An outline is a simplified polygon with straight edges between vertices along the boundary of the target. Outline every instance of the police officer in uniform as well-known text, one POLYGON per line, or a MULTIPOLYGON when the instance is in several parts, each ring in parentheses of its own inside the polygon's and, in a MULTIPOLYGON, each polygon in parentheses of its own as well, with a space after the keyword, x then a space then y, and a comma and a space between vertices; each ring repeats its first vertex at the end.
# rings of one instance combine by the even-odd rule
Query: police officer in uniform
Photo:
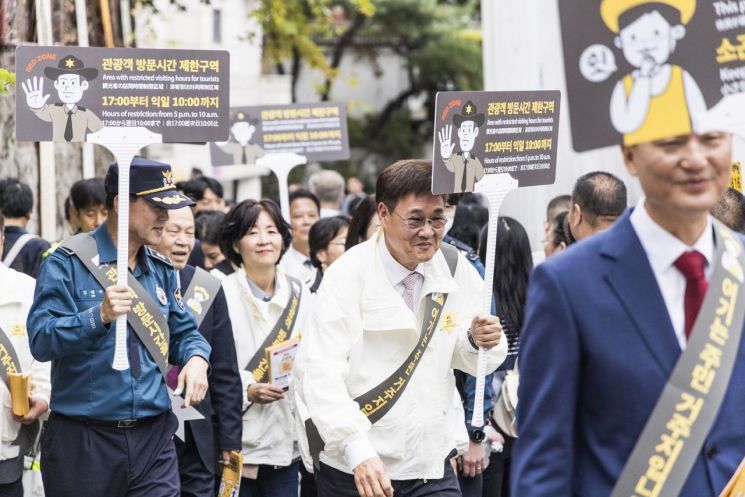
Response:
MULTIPOLYGON (((116 319, 130 310, 133 305, 129 287, 124 285, 102 286, 66 242, 48 257, 38 277, 34 302, 29 313, 27 326, 31 351, 36 360, 52 362, 52 413, 42 438, 42 473, 46 497, 145 497, 178 497, 179 481, 176 453, 172 439, 177 425, 164 379, 154 358, 134 331, 131 318, 127 332, 127 347, 130 367, 122 371, 112 368, 116 319)), ((140 297, 165 318, 169 332, 169 362, 181 367, 176 394, 185 391, 184 405, 200 403, 207 391, 207 375, 210 347, 197 330, 194 318, 183 303, 178 275, 169 260, 145 246, 159 243, 168 216, 166 210, 194 204, 179 193, 171 182, 171 166, 136 157, 131 167, 128 263, 130 272, 148 295, 140 297)), ((105 180, 108 221, 89 234, 76 235, 98 249, 93 263, 115 266, 119 206, 117 165, 112 163, 105 180)))

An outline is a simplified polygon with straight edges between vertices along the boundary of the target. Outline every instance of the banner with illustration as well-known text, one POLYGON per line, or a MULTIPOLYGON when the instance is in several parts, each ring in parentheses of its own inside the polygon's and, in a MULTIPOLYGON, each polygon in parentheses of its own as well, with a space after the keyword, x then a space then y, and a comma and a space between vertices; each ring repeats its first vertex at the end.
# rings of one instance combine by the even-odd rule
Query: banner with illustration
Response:
POLYGON ((442 194, 474 191, 474 185, 486 175, 507 173, 519 182, 519 187, 552 184, 555 180, 558 142, 560 91, 474 92, 439 92, 436 97, 436 106, 433 159, 433 194, 442 194))
POLYGON ((16 49, 16 135, 18 140, 68 142, 84 142, 89 134, 112 128, 144 128, 162 137, 161 142, 201 142, 225 140, 229 117, 229 53, 224 51, 125 49, 74 47, 21 46, 16 49))
POLYGON ((213 166, 255 164, 256 160, 267 154, 280 153, 293 153, 306 157, 308 161, 331 161, 348 159, 350 155, 345 104, 330 102, 319 102, 231 108, 230 113, 230 136, 228 140, 209 144, 213 166))
POLYGON ((574 150, 579 152, 617 144, 631 145, 691 133, 696 126, 697 117, 705 114, 728 96, 745 92, 745 0, 560 0, 559 5, 574 150))

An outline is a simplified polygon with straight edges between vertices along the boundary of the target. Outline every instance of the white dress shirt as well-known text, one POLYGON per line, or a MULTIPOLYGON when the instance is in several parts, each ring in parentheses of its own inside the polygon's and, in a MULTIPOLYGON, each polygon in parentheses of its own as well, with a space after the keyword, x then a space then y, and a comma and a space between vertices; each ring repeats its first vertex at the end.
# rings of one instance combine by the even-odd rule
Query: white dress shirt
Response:
POLYGON ((397 293, 403 297, 405 289, 403 281, 410 273, 414 272, 419 273, 422 277, 417 280, 414 286, 413 293, 413 301, 415 304, 414 314, 417 314, 418 309, 421 298, 424 279, 424 265, 421 263, 412 271, 408 269, 397 261, 390 253, 385 242, 384 237, 380 237, 379 241, 380 255, 383 267, 387 276, 397 293))
POLYGON ((684 299, 686 284, 686 279, 683 275, 674 265, 675 261, 685 252, 694 250, 699 252, 705 257, 706 263, 705 274, 708 281, 713 271, 712 262, 715 250, 713 224, 710 215, 705 230, 693 246, 689 246, 656 223, 649 215, 644 204, 645 198, 641 197, 630 217, 631 223, 639 239, 646 254, 665 303, 676 337, 683 351, 686 347, 684 299))
POLYGON ((291 245, 280 261, 279 265, 286 273, 299 279, 308 286, 312 285, 316 278, 317 272, 317 268, 310 263, 310 258, 296 249, 291 245))

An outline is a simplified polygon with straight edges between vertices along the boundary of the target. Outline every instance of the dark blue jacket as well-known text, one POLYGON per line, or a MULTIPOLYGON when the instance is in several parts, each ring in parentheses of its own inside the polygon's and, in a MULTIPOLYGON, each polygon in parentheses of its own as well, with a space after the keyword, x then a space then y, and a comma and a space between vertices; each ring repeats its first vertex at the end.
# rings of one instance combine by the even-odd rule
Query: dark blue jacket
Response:
MULTIPOLYGON (((42 256, 51 246, 48 241, 38 237, 29 240, 23 247, 10 266, 11 268, 24 273, 32 277, 36 278, 42 261, 42 256)), ((13 226, 5 226, 5 238, 2 258, 3 260, 17 240, 24 234, 29 233, 24 228, 13 226)))
MULTIPOLYGON (((217 438, 217 445, 220 450, 240 450, 242 437, 242 417, 241 413, 243 392, 237 362, 232 327, 223 290, 221 288, 199 327, 199 331, 213 349, 210 356, 211 371, 207 396, 196 408, 206 419, 187 422, 187 430, 191 430, 196 447, 206 468, 214 468, 214 439, 217 438), (216 420, 216 433, 213 433, 212 417, 216 420)), ((189 287, 195 271, 194 267, 188 265, 179 272, 184 290, 189 287)))
MULTIPOLYGON (((77 257, 63 248, 59 248, 48 256, 37 278, 34 302, 29 312, 27 327, 32 355, 39 361, 52 361, 51 378, 52 390, 50 410, 66 415, 85 417, 102 420, 119 420, 154 416, 170 409, 171 403, 164 379, 154 360, 141 342, 137 340, 141 373, 137 379, 133 377, 130 369, 119 371, 112 369, 115 336, 113 324, 106 326, 102 324, 99 308, 104 296, 103 288, 77 257)), ((178 274, 169 261, 146 247, 141 247, 133 275, 149 293, 167 320, 170 330, 169 363, 183 366, 194 354, 209 360, 211 348, 196 329, 195 319, 181 301, 178 274)), ((100 263, 116 264, 116 248, 106 229, 105 223, 90 234, 97 242, 100 263)), ((134 332, 128 326, 128 334, 134 332)))
MULTIPOLYGON (((514 495, 536 497, 607 497, 619 476, 681 353, 664 301, 653 272, 627 211, 609 230, 579 242, 568 250, 549 259, 535 269, 529 286, 525 322, 521 336, 518 423, 520 433, 513 452, 512 483, 514 495)), ((740 344, 733 373, 717 417, 680 493, 680 497, 717 497, 745 456, 745 424, 742 419, 745 402, 745 343, 744 339, 740 344)))

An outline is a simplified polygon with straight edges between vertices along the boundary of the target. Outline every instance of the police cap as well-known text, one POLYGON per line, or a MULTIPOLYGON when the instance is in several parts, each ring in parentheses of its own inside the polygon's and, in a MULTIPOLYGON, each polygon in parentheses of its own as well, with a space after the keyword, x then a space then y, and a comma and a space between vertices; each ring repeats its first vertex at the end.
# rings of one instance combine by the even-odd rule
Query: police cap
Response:
MULTIPOLYGON (((178 209, 183 207, 195 205, 193 201, 179 192, 173 182, 171 165, 136 156, 132 161, 130 168, 130 193, 135 196, 144 198, 154 205, 167 209, 178 209)), ((117 163, 112 163, 105 178, 105 189, 107 193, 117 194, 119 170, 117 163)))

